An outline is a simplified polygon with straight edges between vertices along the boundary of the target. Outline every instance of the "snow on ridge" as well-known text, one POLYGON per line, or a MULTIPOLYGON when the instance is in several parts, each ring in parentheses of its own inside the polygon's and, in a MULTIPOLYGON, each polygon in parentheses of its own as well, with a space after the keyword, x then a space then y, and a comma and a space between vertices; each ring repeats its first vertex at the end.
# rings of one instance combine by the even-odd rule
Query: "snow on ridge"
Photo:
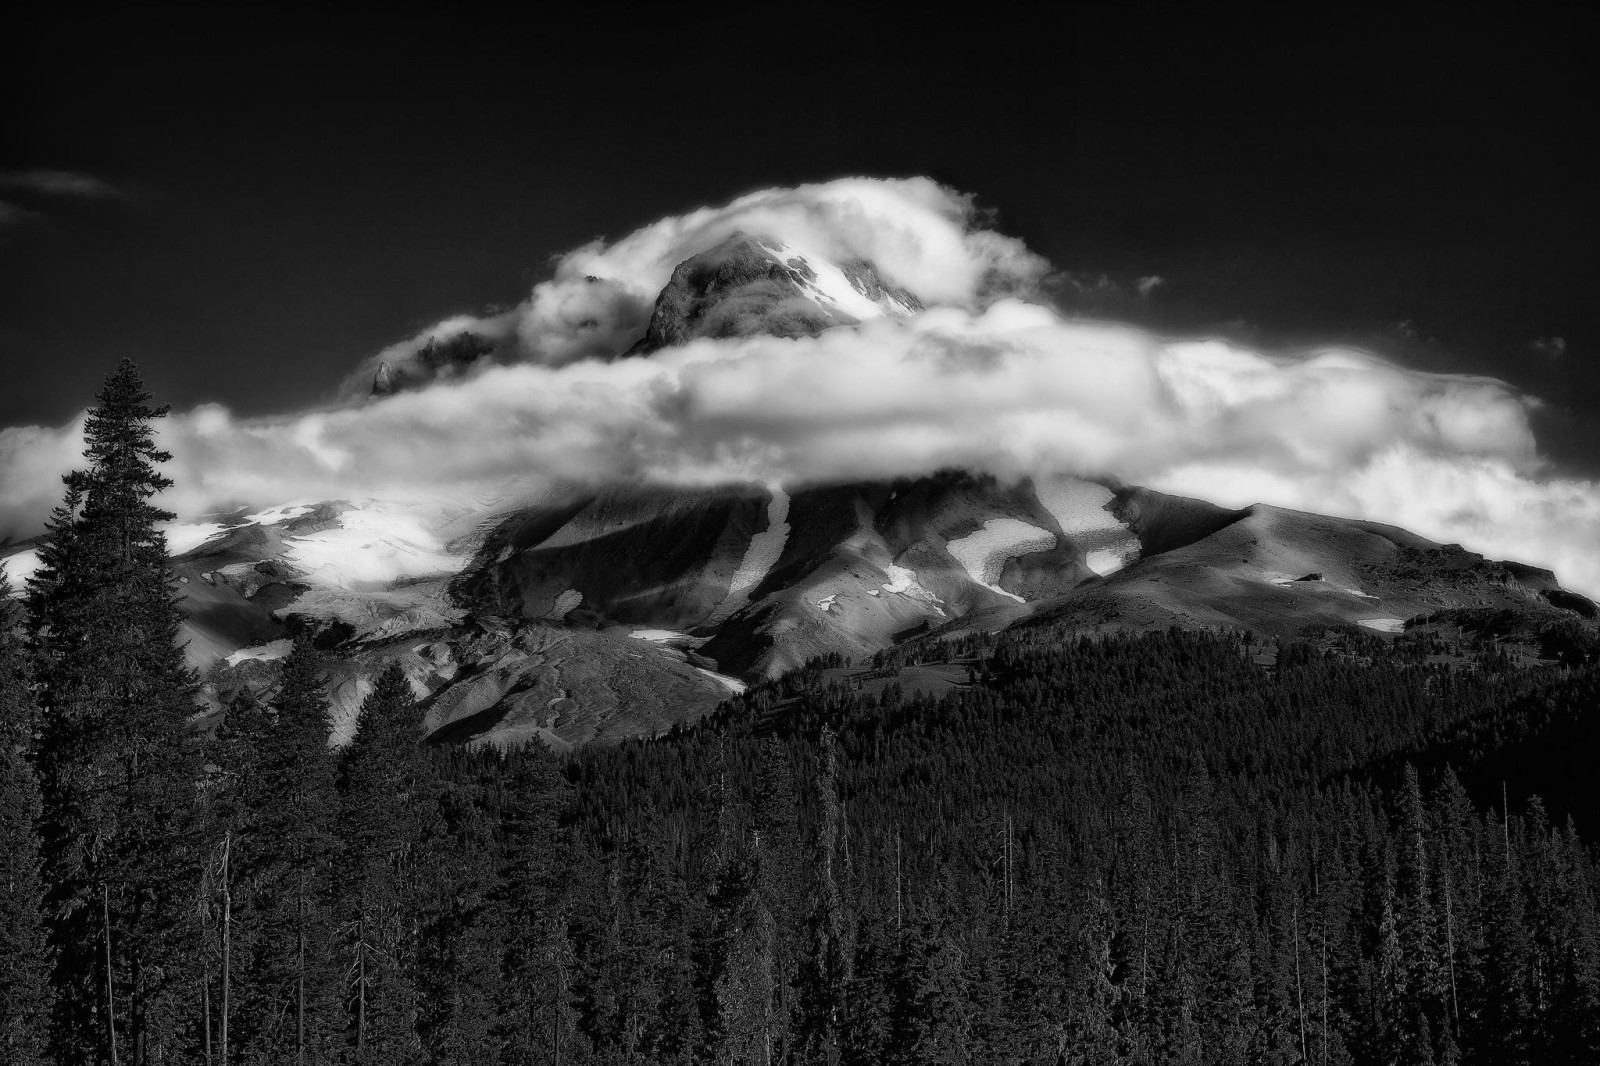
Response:
POLYGON ((311 513, 313 508, 303 504, 284 504, 245 516, 243 522, 266 526, 275 525, 311 513))
POLYGON ((292 651, 293 639, 285 638, 261 645, 239 649, 226 657, 225 661, 228 666, 236 666, 247 660, 271 661, 285 657, 292 651))
POLYGON ((169 556, 176 557, 193 550, 229 528, 224 524, 212 522, 198 523, 185 523, 173 522, 157 526, 166 538, 169 556))
POLYGON ((966 570, 973 581, 1020 603, 1025 602, 1022 597, 999 587, 997 583, 1006 563, 1014 558, 1055 547, 1057 538, 1053 533, 1016 518, 990 518, 983 527, 968 536, 947 542, 946 549, 966 570))
POLYGON ((790 498, 778 484, 771 484, 767 515, 767 528, 753 535, 740 563, 730 581, 728 591, 724 598, 704 621, 705 625, 719 625, 748 603, 749 595, 765 578, 779 559, 786 544, 790 530, 787 520, 790 498))
POLYGON ((890 314, 907 315, 913 312, 891 296, 886 303, 875 301, 863 293, 840 268, 824 257, 811 255, 783 243, 762 241, 763 245, 780 261, 786 264, 799 259, 815 276, 804 285, 818 302, 829 305, 859 320, 883 317, 890 314))

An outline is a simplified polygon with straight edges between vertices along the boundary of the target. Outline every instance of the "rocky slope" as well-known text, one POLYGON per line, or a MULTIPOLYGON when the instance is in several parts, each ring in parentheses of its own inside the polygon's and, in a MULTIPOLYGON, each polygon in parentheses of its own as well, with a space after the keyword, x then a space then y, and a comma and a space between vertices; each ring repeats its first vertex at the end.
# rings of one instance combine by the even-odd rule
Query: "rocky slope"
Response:
POLYGON ((646 354, 698 338, 722 338, 761 335, 785 337, 812 336, 835 327, 885 315, 907 315, 923 309, 915 295, 884 283, 871 263, 859 259, 837 265, 766 238, 738 234, 679 264, 656 301, 647 331, 627 354, 646 354))
MULTIPOLYGON (((335 743, 350 737, 359 703, 385 662, 402 662, 426 710, 427 734, 441 742, 582 744, 655 734, 703 716, 744 680, 771 677, 828 652, 860 660, 897 644, 1046 621, 1085 631, 1183 626, 1240 628, 1286 639, 1311 626, 1352 625, 1389 635, 1424 617, 1486 620, 1533 645, 1562 626, 1600 627, 1594 603, 1562 589, 1549 572, 1432 543, 1398 528, 1259 506, 1232 510, 1135 487, 1063 477, 1015 481, 952 471, 898 481, 823 485, 742 484, 690 490, 635 485, 547 490, 532 498, 516 485, 409 499, 308 501, 177 525, 167 532, 186 612, 189 655, 217 708, 237 689, 270 686, 293 633, 308 630, 334 655, 329 677, 335 743)), ((835 264, 760 236, 737 235, 678 265, 632 355, 704 338, 756 335, 799 336, 921 309, 914 296, 886 284, 869 263, 835 264)), ((426 347, 418 361, 379 373, 379 393, 466 370, 494 353, 474 339, 426 347)), ((27 544, 1 549, 19 586, 34 562, 27 544)))

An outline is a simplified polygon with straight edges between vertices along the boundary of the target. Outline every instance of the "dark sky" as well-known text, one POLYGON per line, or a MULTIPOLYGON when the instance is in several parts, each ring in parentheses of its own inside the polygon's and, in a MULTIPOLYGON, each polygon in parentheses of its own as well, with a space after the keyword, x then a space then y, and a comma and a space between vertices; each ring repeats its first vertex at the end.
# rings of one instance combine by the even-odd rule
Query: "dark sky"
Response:
POLYGON ((0 187, 0 424, 62 421, 85 403, 119 356, 139 359, 158 394, 180 406, 217 399, 246 414, 284 410, 321 399, 360 358, 446 315, 517 302, 546 271, 549 257, 583 242, 760 187, 855 174, 927 175, 977 194, 1006 230, 1072 273, 1166 279, 1142 314, 1163 329, 1225 328, 1268 344, 1346 338, 1421 368, 1495 374, 1544 399, 1540 440, 1563 468, 1600 474, 1600 275, 1592 159, 1600 88, 1578 16, 1555 9, 1171 8, 911 7, 876 13, 865 5, 664 5, 651 11, 586 3, 557 19, 545 7, 220 5, 134 11, 57 4, 13 22, 8 60, 0 70, 0 172, 66 172, 97 177, 117 191, 0 187))

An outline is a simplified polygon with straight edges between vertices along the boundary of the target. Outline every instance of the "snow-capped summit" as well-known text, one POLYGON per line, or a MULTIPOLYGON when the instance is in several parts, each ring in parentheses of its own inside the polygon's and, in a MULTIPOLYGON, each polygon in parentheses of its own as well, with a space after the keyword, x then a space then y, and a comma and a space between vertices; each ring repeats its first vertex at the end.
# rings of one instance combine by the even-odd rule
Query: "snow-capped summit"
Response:
POLYGON ((909 315, 923 309, 915 295, 887 284, 870 261, 855 259, 840 263, 763 236, 737 234, 679 264, 658 297, 645 335, 628 354, 645 354, 695 339, 766 335, 788 337, 816 335, 824 330, 887 315, 909 315))

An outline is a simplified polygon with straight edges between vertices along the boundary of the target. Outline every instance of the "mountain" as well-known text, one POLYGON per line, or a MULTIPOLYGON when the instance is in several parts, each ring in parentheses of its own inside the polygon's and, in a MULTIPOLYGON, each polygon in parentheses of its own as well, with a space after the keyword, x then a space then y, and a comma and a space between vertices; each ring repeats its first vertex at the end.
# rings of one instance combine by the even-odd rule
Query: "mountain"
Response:
POLYGON ((823 257, 807 254, 772 239, 738 233, 679 264, 657 298, 646 333, 626 354, 641 355, 696 339, 769 335, 782 337, 813 336, 831 328, 886 315, 908 315, 924 309, 915 295, 885 283, 872 263, 857 258, 836 265, 823 257))
MULTIPOLYGON (((1475 627, 1524 648, 1529 657, 1587 654, 1597 627, 1595 604, 1561 588, 1550 572, 1437 544, 1395 527, 1258 505, 1234 510, 1120 483, 1063 476, 1008 481, 958 470, 892 481, 811 485, 736 484, 686 490, 640 484, 556 487, 533 496, 517 485, 399 499, 304 501, 173 525, 167 532, 186 612, 190 664, 203 672, 214 709, 238 689, 268 685, 294 631, 309 630, 336 655, 330 675, 336 742, 350 737, 356 709, 385 663, 400 661, 427 708, 427 732, 436 740, 510 744, 536 738, 556 748, 658 734, 707 714, 730 693, 830 654, 861 661, 894 647, 1042 623, 1076 632, 1233 628, 1284 641, 1319 627, 1355 626, 1386 637, 1425 626, 1475 627)), ((922 305, 862 260, 836 264, 759 235, 737 234, 676 266, 630 356, 709 337, 811 335, 878 316, 915 314, 922 305)), ((379 369, 379 393, 462 372, 493 353, 469 337, 424 347, 419 367, 379 369)), ((27 544, 2 550, 19 585, 34 564, 27 544)))

